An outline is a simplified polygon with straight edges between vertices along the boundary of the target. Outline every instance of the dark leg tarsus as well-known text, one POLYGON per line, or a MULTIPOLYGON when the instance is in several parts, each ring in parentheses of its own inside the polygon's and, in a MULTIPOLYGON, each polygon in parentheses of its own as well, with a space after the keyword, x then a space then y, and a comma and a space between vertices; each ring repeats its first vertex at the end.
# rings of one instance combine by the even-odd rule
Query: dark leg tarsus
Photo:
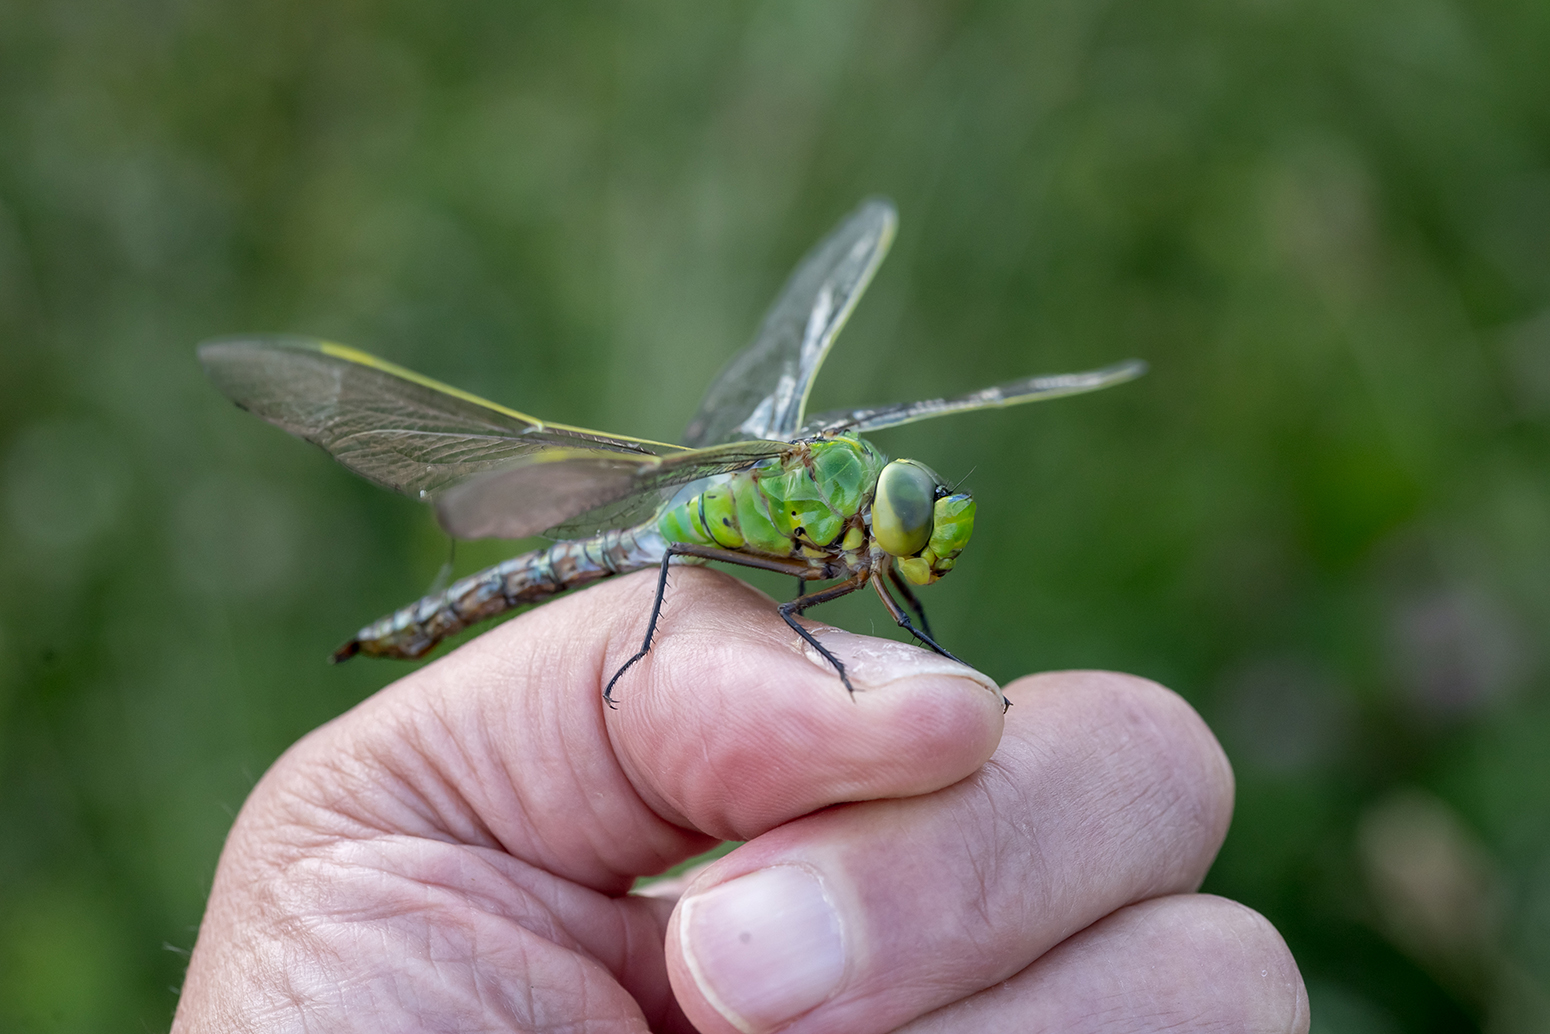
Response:
MULTIPOLYGON (((873 586, 898 625, 906 630, 915 638, 937 653, 962 664, 968 665, 934 641, 929 635, 913 626, 907 615, 887 590, 880 578, 873 576, 872 581, 873 586)), ((1002 694, 1003 712, 1011 706, 1010 701, 1002 694)))
POLYGON ((845 581, 810 595, 804 595, 780 605, 778 609, 785 622, 824 658, 832 664, 853 700, 855 691, 843 664, 807 630, 796 620, 796 616, 802 613, 809 607, 841 597, 862 587, 868 576, 863 572, 845 581))
POLYGON ((937 643, 928 634, 914 627, 908 616, 884 586, 880 577, 874 575, 871 580, 873 586, 898 625, 906 630, 916 639, 939 654, 961 663, 965 663, 937 643))
POLYGON ((781 615, 788 625, 794 630, 825 659, 833 665, 849 694, 854 698, 854 688, 849 679, 844 665, 820 642, 797 621, 794 616, 786 610, 786 605, 782 605, 780 611, 781 615))
POLYGON ((888 577, 903 598, 906 606, 912 610, 920 622, 920 629, 927 637, 931 637, 931 630, 922 605, 896 567, 890 564, 888 568, 888 577))
POLYGON ((670 560, 676 553, 670 545, 664 554, 660 568, 660 574, 647 631, 641 649, 624 663, 615 673, 605 688, 603 698, 608 707, 616 709, 611 690, 629 668, 649 653, 661 610, 666 589, 670 560))
POLYGON ((940 645, 921 629, 916 629, 907 616, 901 612, 897 619, 897 623, 919 641, 935 652, 959 663, 967 664, 940 645))
MULTIPOLYGON (((670 559, 674 556, 686 556, 793 575, 799 579, 799 588, 805 590, 808 574, 815 570, 808 561, 802 560, 752 556, 720 548, 684 543, 670 543, 661 562, 660 575, 647 632, 641 649, 621 666, 605 687, 604 700, 611 709, 615 706, 611 691, 627 670, 649 653, 659 618, 666 587, 670 559)), ((868 573, 862 572, 842 583, 809 595, 802 595, 779 608, 783 619, 835 667, 846 687, 853 695, 854 691, 842 665, 837 658, 795 621, 792 615, 801 613, 808 607, 840 597, 860 588, 868 578, 868 573)))

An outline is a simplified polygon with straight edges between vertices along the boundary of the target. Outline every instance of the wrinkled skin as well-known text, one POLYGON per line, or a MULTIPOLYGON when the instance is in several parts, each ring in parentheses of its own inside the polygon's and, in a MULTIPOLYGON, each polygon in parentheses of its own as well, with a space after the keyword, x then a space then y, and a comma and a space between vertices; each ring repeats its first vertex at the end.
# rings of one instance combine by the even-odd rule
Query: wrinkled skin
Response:
POLYGON ((391 686, 296 744, 269 770, 242 809, 223 853, 174 1026, 175 1031, 733 1031, 849 1032, 1143 1031, 1306 1032, 1308 1004, 1296 966, 1274 928, 1245 906, 1195 892, 1226 832, 1232 805, 1232 772, 1209 730, 1181 698, 1144 679, 1095 671, 1038 675, 1008 685, 1009 713, 981 677, 925 651, 830 630, 819 633, 854 673, 854 701, 827 665, 803 650, 764 597, 723 574, 689 567, 675 572, 655 650, 620 683, 618 711, 600 705, 601 685, 639 644, 656 573, 624 577, 526 613, 391 686), (629 895, 634 880, 705 850, 721 837, 750 842, 678 886, 629 895))

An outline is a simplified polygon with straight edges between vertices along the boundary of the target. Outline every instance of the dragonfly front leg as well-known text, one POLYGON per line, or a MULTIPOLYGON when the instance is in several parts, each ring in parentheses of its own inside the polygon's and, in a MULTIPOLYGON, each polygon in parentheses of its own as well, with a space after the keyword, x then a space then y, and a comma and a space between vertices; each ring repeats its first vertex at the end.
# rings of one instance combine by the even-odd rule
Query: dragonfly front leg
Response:
POLYGON ((780 605, 779 612, 786 623, 823 657, 833 665, 849 693, 854 697, 854 689, 849 679, 844 666, 832 653, 797 621, 796 617, 808 608, 846 595, 862 587, 870 576, 865 570, 842 582, 810 595, 804 595, 780 605))
POLYGON ((965 663, 933 640, 929 635, 913 626, 907 615, 887 590, 878 574, 874 572, 870 575, 873 586, 898 625, 906 630, 915 638, 939 654, 960 663, 965 663))
POLYGON ((922 605, 895 566, 889 563, 888 570, 889 579, 898 590, 904 599, 906 606, 910 608, 920 621, 920 629, 928 639, 931 635, 930 627, 922 605))
MULTIPOLYGON (((884 586, 880 577, 875 572, 870 576, 873 586, 898 625, 908 631, 915 638, 939 654, 962 664, 966 663, 936 643, 927 633, 913 627, 908 617, 884 586)), ((1003 694, 1001 698, 1004 712, 1011 707, 1011 702, 1003 694)))

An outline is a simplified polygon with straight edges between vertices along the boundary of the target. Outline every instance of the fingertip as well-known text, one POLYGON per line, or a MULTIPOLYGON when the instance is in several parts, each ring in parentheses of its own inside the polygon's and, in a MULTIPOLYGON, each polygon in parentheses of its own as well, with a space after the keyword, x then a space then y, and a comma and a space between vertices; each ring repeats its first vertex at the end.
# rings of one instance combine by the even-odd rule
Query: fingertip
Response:
POLYGON ((1297 965, 1280 934, 1261 915, 1235 902, 1206 895, 1182 894, 1148 900, 1121 908, 1060 944, 1011 979, 931 1013, 903 1029, 919 1034, 967 1029, 1036 1029, 1088 1034, 1121 1029, 1234 1031, 1244 1034, 1307 1034, 1310 1018, 1307 993, 1297 965))
POLYGON ((1020 678, 1006 687, 1007 698, 1015 700, 1027 699, 1032 704, 1020 717, 1026 721, 1040 708, 1039 700, 1063 699, 1108 716, 1112 720, 1139 721, 1186 748, 1216 791, 1224 823, 1231 814, 1235 780, 1231 762, 1211 729, 1190 702, 1175 691, 1151 679, 1127 673, 1097 669, 1078 669, 1038 673, 1020 678))
POLYGON ((1249 906, 1216 895, 1196 894, 1164 898, 1138 907, 1144 910, 1150 906, 1153 915, 1171 915, 1162 925, 1177 924, 1177 937, 1183 949, 1198 955, 1202 971, 1216 976, 1215 984, 1239 992, 1230 999, 1240 1011, 1232 1023, 1235 1030, 1306 1034, 1311 1022, 1308 994, 1300 970, 1283 937, 1271 922, 1249 906))
POLYGON ((1075 670, 1043 673, 1022 678, 1007 686, 1007 694, 1017 705, 1009 714, 1008 741, 1047 744, 1063 738, 1112 759, 1113 778, 1136 787, 1152 787, 1147 798, 1156 812, 1176 824, 1182 840, 1195 846, 1196 853, 1180 860, 1179 873, 1193 873, 1186 886, 1196 887, 1226 836, 1234 808, 1235 784, 1230 761, 1209 727, 1183 696, 1145 677, 1103 670, 1075 670))
POLYGON ((834 667, 781 620, 769 598, 718 572, 686 569, 673 588, 673 610, 660 625, 650 654, 615 688, 621 710, 608 716, 610 734, 633 777, 667 811, 714 835, 745 839, 788 819, 837 802, 921 794, 955 782, 978 768, 994 751, 1002 729, 1000 694, 994 682, 971 668, 908 644, 853 635, 834 628, 807 626, 850 675, 854 693, 847 692, 834 667))

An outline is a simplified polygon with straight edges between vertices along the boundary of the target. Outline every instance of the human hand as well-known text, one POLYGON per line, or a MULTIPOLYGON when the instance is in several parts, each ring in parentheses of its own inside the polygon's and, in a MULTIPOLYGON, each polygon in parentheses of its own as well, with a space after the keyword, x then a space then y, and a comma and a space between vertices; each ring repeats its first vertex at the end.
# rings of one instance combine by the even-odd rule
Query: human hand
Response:
POLYGON ((602 707, 601 685, 638 646, 656 574, 623 577, 528 612, 385 689, 299 742, 270 769, 244 805, 224 849, 173 1029, 177 1031, 509 1030, 878 1032, 1188 1030, 1307 1031, 1307 1000, 1295 964, 1272 926, 1241 905, 1194 893, 1224 836, 1231 810, 1232 774, 1214 738, 1182 699, 1148 681, 1106 673, 1052 673, 1012 683, 1008 715, 982 676, 915 647, 824 630, 824 643, 846 661, 858 691, 851 700, 828 665, 804 652, 764 596, 713 570, 676 568, 654 650, 619 684, 620 710, 602 707), (627 893, 636 879, 706 850, 720 838, 750 841, 692 878, 681 901, 627 893))

